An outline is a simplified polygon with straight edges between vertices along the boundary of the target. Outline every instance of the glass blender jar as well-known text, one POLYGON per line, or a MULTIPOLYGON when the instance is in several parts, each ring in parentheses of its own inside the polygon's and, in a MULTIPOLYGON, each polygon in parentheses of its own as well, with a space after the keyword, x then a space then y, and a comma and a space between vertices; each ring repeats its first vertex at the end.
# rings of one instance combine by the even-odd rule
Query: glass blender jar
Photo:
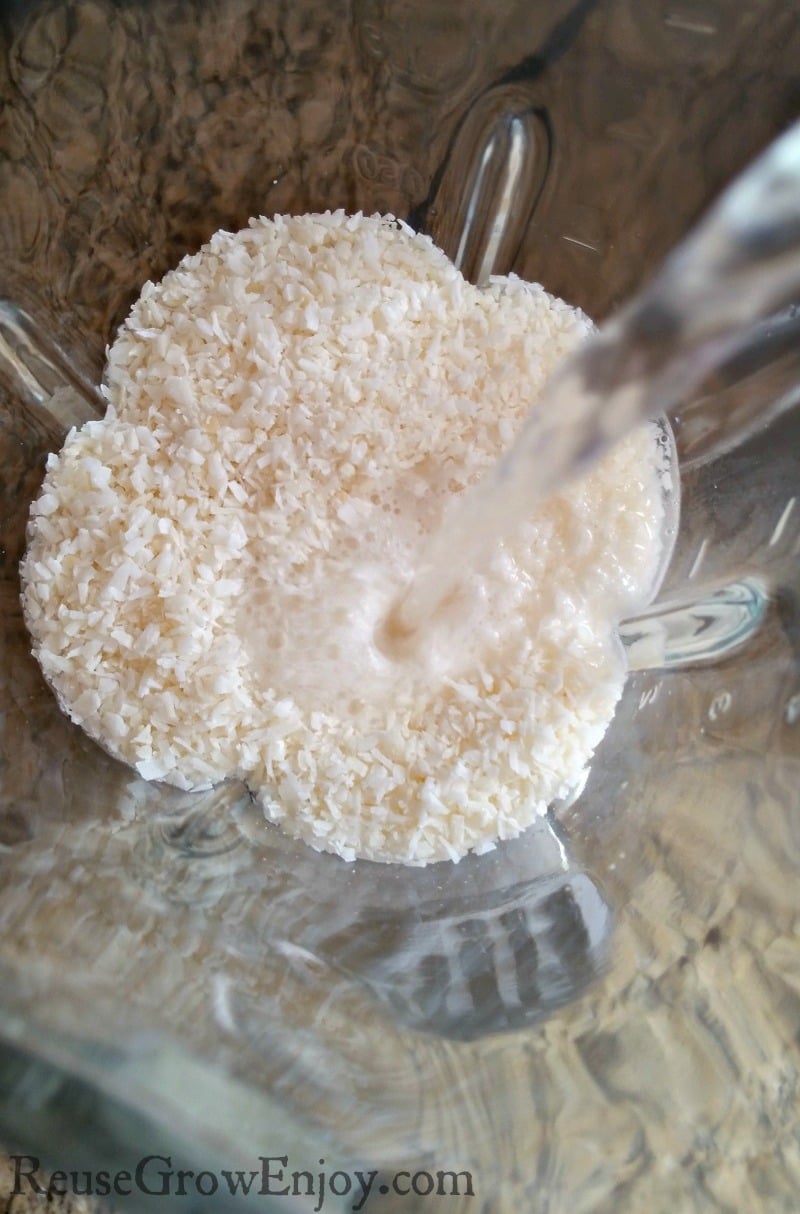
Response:
MULTIPOLYGON (((31 655, 19 604, 18 568, 30 503, 65 429, 97 414, 104 349, 138 292, 221 227, 240 228, 251 214, 335 209, 392 212, 429 231, 470 277, 513 269, 603 320, 640 286, 723 186, 796 115, 800 23, 778 0, 725 5, 717 0, 452 3, 448 0, 266 1, 39 0, 0 6, 0 361, 3 639, 0 831, 0 1141, 60 1167, 130 1168, 150 1152, 195 1169, 259 1167, 261 1157, 291 1155, 293 1168, 380 1168, 383 1210, 528 1210, 553 1213, 795 1210, 800 1161, 797 1127, 800 966, 797 937, 799 737, 798 596, 800 421, 790 410, 719 459, 696 458, 697 427, 679 428, 682 525, 648 637, 629 629, 632 675, 582 793, 525 836, 484 856, 419 870, 338 861, 269 829, 241 786, 190 795, 145 783, 103 753, 61 714, 31 655), (438 1191, 438 1172, 460 1174, 460 1192, 438 1191), (391 1187, 404 1172, 410 1192, 391 1187)), ((734 372, 703 387, 708 398, 730 389, 734 372)), ((352 1208, 353 1196, 328 1192, 326 1209, 352 1208)), ((214 1208, 243 1203, 219 1188, 214 1208)))

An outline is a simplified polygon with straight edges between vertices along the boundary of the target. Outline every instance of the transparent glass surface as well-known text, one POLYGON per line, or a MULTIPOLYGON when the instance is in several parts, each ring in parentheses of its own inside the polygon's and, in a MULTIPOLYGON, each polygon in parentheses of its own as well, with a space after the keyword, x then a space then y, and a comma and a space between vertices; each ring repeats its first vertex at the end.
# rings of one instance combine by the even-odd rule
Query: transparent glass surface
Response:
POLYGON ((512 268, 602 319, 639 286, 728 179, 796 114, 800 22, 781 0, 439 2, 418 0, 153 2, 22 0, 0 6, 0 621, 0 1141, 74 1167, 115 1165, 154 1149, 198 1167, 249 1167, 258 1155, 291 1154, 293 1165, 470 1170, 476 1197, 381 1197, 380 1209, 525 1210, 550 1214, 795 1211, 800 1182, 798 872, 800 865, 800 527, 800 418, 790 410, 720 459, 699 458, 716 397, 753 387, 770 407, 769 351, 718 376, 677 418, 683 505, 680 531, 657 609, 623 630, 634 670, 582 794, 522 838, 483 857, 417 871, 320 856, 269 827, 239 785, 193 796, 143 783, 62 717, 31 656, 19 605, 18 567, 29 505, 67 426, 93 415, 104 349, 137 292, 220 227, 239 228, 251 214, 334 208, 392 211, 429 230, 473 279, 512 268))

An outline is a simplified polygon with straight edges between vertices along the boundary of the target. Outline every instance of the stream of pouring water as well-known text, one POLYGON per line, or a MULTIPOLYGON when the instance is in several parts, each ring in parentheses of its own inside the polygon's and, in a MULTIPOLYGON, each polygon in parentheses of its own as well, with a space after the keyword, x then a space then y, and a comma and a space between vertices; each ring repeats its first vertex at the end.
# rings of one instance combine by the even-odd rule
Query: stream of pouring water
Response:
MULTIPOLYGON (((466 572, 480 568, 496 545, 533 511, 535 506, 569 479, 581 473, 636 424, 648 418, 670 413, 710 372, 751 340, 753 326, 787 303, 800 288, 800 121, 779 138, 721 197, 703 221, 668 258, 651 284, 562 365, 529 415, 518 438, 490 474, 461 499, 423 549, 412 581, 394 602, 383 624, 383 647, 408 650, 440 606, 450 597, 466 572)), ((731 446, 756 419, 737 416, 719 428, 719 448, 731 446)))

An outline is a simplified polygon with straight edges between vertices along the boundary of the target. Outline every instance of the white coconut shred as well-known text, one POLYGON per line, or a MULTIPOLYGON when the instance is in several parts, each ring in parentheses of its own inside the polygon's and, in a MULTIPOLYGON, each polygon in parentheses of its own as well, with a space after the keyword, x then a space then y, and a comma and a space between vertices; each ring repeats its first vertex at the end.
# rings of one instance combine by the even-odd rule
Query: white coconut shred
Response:
POLYGON ((156 285, 148 282, 108 354, 106 417, 70 432, 60 454, 50 456, 42 491, 33 506, 22 572, 24 612, 41 668, 71 719, 145 778, 197 789, 236 775, 248 783, 270 819, 314 846, 343 856, 420 864, 482 851, 520 832, 579 781, 612 716, 626 675, 614 626, 651 593, 661 554, 664 505, 655 428, 647 425, 614 450, 590 476, 552 500, 495 557, 486 573, 469 577, 415 662, 393 663, 375 646, 376 629, 448 502, 483 474, 509 444, 553 368, 592 328, 586 317, 534 285, 503 278, 478 291, 430 241, 391 218, 335 213, 255 220, 239 234, 220 233, 156 285))

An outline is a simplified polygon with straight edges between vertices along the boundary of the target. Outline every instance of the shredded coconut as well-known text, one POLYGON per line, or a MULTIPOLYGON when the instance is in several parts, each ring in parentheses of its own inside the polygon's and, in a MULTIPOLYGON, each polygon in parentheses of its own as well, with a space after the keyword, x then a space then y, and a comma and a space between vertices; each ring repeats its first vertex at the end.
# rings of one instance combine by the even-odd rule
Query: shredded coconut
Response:
POLYGON ((656 431, 647 425, 619 446, 590 476, 549 502, 432 625, 428 646, 414 663, 390 663, 374 641, 380 621, 411 570, 423 536, 438 524, 448 503, 484 473, 507 446, 556 363, 591 331, 589 319, 538 287, 510 277, 481 290, 469 285, 430 240, 391 218, 336 213, 254 220, 239 234, 220 232, 156 285, 148 282, 108 354, 105 418, 71 431, 60 454, 50 456, 41 492, 31 511, 28 549, 22 564, 23 604, 37 659, 69 717, 144 778, 199 790, 232 776, 246 780, 270 819, 317 848, 352 857, 420 864, 487 850, 499 839, 514 837, 580 781, 621 695, 625 671, 614 629, 622 615, 645 602, 659 566, 664 509, 656 431))

